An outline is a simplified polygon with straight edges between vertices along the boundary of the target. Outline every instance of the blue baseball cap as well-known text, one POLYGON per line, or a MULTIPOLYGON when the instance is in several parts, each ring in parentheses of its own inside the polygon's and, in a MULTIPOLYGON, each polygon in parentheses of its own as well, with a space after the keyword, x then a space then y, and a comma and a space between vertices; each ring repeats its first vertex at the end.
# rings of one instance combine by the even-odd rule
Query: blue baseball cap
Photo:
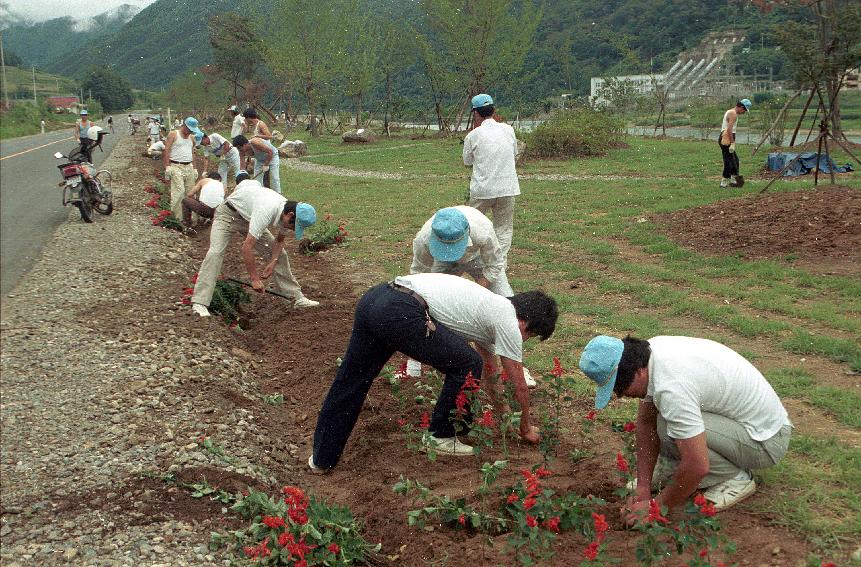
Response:
POLYGON ((472 110, 486 106, 493 105, 493 100, 491 96, 487 94, 482 93, 475 96, 471 99, 472 110))
POLYGON ((432 257, 436 260, 443 262, 455 262, 463 257, 469 242, 469 224, 464 214, 456 208, 450 207, 441 209, 433 216, 431 227, 431 233, 429 241, 429 250, 432 257))
POLYGON ((749 99, 745 98, 739 101, 745 108, 748 112, 749 111, 752 105, 752 103, 749 99))
POLYGON ((202 140, 206 135, 205 132, 198 130, 194 135, 196 144, 199 145, 201 144, 202 140))
POLYGON ((199 124, 197 119, 193 117, 187 117, 184 122, 185 126, 196 136, 200 133, 202 134, 202 132, 199 128, 199 124))
POLYGON ((313 206, 307 203, 301 202, 296 205, 295 222, 295 236, 296 240, 302 239, 304 233, 304 229, 314 225, 316 221, 316 212, 313 206))
POLYGON ((618 368, 625 345, 621 339, 604 335, 599 335, 590 340, 580 357, 579 368, 584 374, 598 385, 595 400, 595 409, 603 409, 609 403, 617 377, 618 368))

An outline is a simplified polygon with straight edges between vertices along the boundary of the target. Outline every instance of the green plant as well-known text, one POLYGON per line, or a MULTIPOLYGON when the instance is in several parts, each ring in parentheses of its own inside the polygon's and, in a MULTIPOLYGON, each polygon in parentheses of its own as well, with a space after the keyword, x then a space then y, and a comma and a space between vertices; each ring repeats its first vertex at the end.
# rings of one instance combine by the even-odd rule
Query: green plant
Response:
POLYGON ((200 482, 194 483, 183 483, 182 486, 192 491, 191 496, 197 498, 209 497, 211 500, 220 502, 224 504, 232 504, 241 496, 237 494, 232 494, 220 488, 211 486, 204 477, 200 482))
POLYGON ((279 393, 272 393, 274 394, 263 395, 262 398, 264 402, 270 405, 276 406, 284 404, 284 398, 283 394, 279 393))
POLYGON ((528 157, 549 158, 564 158, 603 155, 612 148, 622 146, 622 122, 608 113, 585 109, 578 109, 574 111, 560 111, 550 119, 538 125, 532 133, 526 136, 528 157))
POLYGON ((221 314, 225 321, 232 324, 238 320, 240 315, 239 309, 240 305, 251 301, 250 295, 241 284, 235 282, 224 280, 217 280, 215 288, 209 308, 210 312, 221 314))
POLYGON ((315 252, 323 250, 331 246, 343 244, 349 235, 344 222, 338 224, 331 222, 331 215, 326 215, 325 219, 318 222, 310 228, 305 231, 305 235, 299 245, 300 250, 304 253, 309 255, 315 252))
POLYGON ((214 532, 211 537, 211 547, 216 548, 226 545, 248 558, 269 565, 305 566, 310 565, 347 565, 366 562, 380 549, 380 545, 371 544, 362 537, 360 526, 347 507, 332 506, 313 496, 307 496, 299 487, 285 486, 282 490, 283 498, 276 498, 252 489, 247 496, 237 500, 231 509, 252 522, 248 528, 223 534, 214 532))

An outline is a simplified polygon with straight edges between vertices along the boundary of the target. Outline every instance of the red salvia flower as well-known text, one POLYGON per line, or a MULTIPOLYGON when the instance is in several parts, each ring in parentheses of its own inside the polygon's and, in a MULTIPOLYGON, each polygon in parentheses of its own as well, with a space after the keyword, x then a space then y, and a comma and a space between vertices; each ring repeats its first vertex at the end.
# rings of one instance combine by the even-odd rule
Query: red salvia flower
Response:
POLYGON ((514 493, 513 493, 508 496, 507 501, 508 504, 513 504, 519 501, 520 498, 518 494, 514 493))
POLYGON ((649 501, 649 511, 648 516, 646 522, 656 522, 665 524, 669 523, 669 519, 662 515, 660 507, 654 498, 649 501))
POLYGON ((397 421, 398 425, 402 427, 406 425, 407 421, 403 418, 398 418, 397 421))
POLYGON ((709 554, 708 549, 702 549, 701 551, 700 549, 699 556, 702 558, 706 558, 708 555, 709 554))
POLYGON ((426 410, 421 416, 421 420, 419 426, 420 428, 425 429, 429 428, 430 424, 430 416, 428 412, 426 410))
POLYGON ((693 501, 696 506, 700 507, 706 504, 707 503, 707 499, 705 497, 702 493, 697 493, 693 501))
POLYGON ((523 506, 525 510, 528 510, 535 506, 537 502, 536 498, 532 497, 526 497, 523 502, 523 506))
POLYGON ((458 523, 463 526, 465 527, 466 525, 466 518, 464 514, 461 514, 458 519, 458 523))
POLYGON ((479 388, 479 383, 474 377, 470 371, 466 376, 464 384, 461 391, 477 391, 479 388))
POLYGON ((618 452, 616 458, 616 466, 619 471, 625 473, 629 473, 629 466, 627 461, 621 452, 618 452))
POLYGON ((716 511, 715 506, 712 502, 707 502, 702 506, 700 508, 700 513, 708 517, 712 517, 716 515, 716 511))
POLYGON ((192 285, 193 284, 196 284, 198 280, 199 274, 200 273, 195 273, 191 280, 192 285))
POLYGON ((628 422, 623 426, 623 430, 626 432, 634 432, 636 429, 636 424, 633 422, 628 422))
POLYGON ((544 465, 542 463, 542 465, 538 467, 535 471, 535 475, 540 478, 544 478, 552 475, 552 472, 550 470, 546 469, 544 465))
POLYGON ((268 527, 274 529, 285 526, 285 522, 283 518, 278 516, 263 516, 262 523, 268 527))
POLYGON ((606 521, 605 515, 593 512, 592 515, 595 530, 597 535, 597 539, 599 542, 603 540, 605 534, 609 529, 609 525, 606 521))
POLYGON ((338 544, 333 542, 329 545, 327 549, 332 553, 334 554, 338 554, 340 552, 340 548, 338 544))
POLYGON ((489 410, 484 410, 482 417, 478 420, 477 424, 485 427, 492 428, 495 426, 495 422, 493 418, 492 412, 489 410))
POLYGON ((309 552, 313 550, 317 546, 311 546, 305 543, 304 539, 300 539, 298 542, 292 543, 286 546, 290 556, 294 556, 294 555, 300 559, 304 559, 304 556, 309 552))
POLYGON ((592 541, 587 547, 584 552, 586 558, 591 561, 596 559, 598 554, 599 548, 600 543, 596 541, 592 541))
POLYGON ((282 547, 286 547, 287 545, 295 543, 294 536, 289 532, 285 531, 279 535, 278 544, 282 547))
POLYGON ((455 401, 456 408, 458 415, 465 414, 466 410, 466 406, 468 402, 467 398, 462 389, 458 394, 455 401))
POLYGON ((557 515, 548 519, 543 522, 543 527, 548 530, 556 533, 560 533, 559 523, 560 525, 560 519, 557 515))
POLYGON ((295 523, 301 525, 305 525, 308 521, 308 517, 306 512, 304 508, 296 508, 288 510, 288 515, 291 520, 295 523))
POLYGON ((597 414, 596 410, 591 410, 586 414, 585 418, 586 420, 593 421, 595 418, 597 414))
POLYGON ((554 366, 552 372, 552 373, 556 378, 560 378, 564 375, 564 370, 562 367, 558 357, 553 357, 553 362, 554 366))
POLYGON ((526 522, 527 526, 533 528, 533 527, 537 527, 538 523, 536 518, 532 516, 527 514, 526 517, 526 522))

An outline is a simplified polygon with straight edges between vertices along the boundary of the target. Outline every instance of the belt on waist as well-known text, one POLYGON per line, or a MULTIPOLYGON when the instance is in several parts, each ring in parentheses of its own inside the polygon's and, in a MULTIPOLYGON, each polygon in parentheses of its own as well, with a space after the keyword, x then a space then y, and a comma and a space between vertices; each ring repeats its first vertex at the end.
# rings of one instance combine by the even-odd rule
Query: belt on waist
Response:
POLYGON ((228 201, 225 201, 224 204, 231 210, 236 213, 238 213, 237 209, 228 201))
POLYGON ((426 337, 430 337, 430 334, 436 330, 436 326, 430 317, 428 305, 425 299, 418 293, 406 287, 392 281, 387 283, 391 289, 410 296, 414 298, 420 305, 424 311, 426 319, 426 337))
POLYGON ((168 161, 172 164, 183 165, 189 165, 192 163, 190 162, 180 162, 178 161, 170 160, 168 161))

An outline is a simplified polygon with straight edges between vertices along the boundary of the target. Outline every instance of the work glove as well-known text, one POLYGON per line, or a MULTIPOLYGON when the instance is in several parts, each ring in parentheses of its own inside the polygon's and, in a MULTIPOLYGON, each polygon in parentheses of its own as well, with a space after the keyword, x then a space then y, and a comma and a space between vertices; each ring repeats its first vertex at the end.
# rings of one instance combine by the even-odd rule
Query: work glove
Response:
POLYGON ((735 146, 735 142, 734 142, 730 144, 729 149, 728 151, 731 153, 735 153, 736 149, 735 146))
POLYGON ((261 175, 264 174, 269 171, 270 167, 268 165, 264 165, 260 167, 257 172, 257 175, 261 175))
POLYGON ((166 181, 169 181, 171 177, 171 168, 170 166, 166 168, 164 173, 164 177, 166 181))

